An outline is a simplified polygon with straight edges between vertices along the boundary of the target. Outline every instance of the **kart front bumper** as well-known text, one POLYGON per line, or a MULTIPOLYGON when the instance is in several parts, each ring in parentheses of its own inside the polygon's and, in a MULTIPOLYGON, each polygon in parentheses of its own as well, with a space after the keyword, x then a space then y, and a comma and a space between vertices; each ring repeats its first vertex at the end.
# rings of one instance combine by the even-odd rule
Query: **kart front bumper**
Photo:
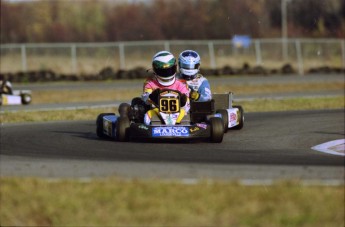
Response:
POLYGON ((131 123, 129 133, 130 138, 135 139, 152 139, 156 140, 163 139, 187 139, 194 138, 194 139, 201 138, 199 139, 205 138, 209 138, 211 133, 210 125, 204 123, 200 123, 193 125, 175 125, 171 126, 167 125, 147 125, 139 123, 131 123))

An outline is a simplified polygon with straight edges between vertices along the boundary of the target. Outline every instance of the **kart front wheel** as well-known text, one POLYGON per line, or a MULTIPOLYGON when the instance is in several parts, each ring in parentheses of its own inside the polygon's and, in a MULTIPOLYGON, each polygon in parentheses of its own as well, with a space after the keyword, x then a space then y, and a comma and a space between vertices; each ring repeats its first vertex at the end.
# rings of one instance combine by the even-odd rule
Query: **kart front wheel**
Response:
POLYGON ((222 117, 224 126, 224 133, 227 133, 228 129, 228 125, 229 121, 228 113, 226 109, 220 109, 216 111, 216 113, 220 113, 222 117))
POLYGON ((115 115, 114 113, 101 113, 103 114, 99 114, 96 121, 96 133, 99 138, 105 138, 106 136, 103 132, 104 128, 103 127, 103 118, 104 116, 115 115))
POLYGON ((211 133, 211 134, 210 138, 211 142, 216 143, 221 143, 223 139, 224 131, 224 126, 222 118, 214 117, 210 119, 211 133))
POLYGON ((21 98, 22 104, 26 105, 30 103, 31 103, 32 98, 30 94, 21 94, 21 98))
POLYGON ((118 122, 117 120, 116 133, 116 137, 118 141, 123 142, 124 142, 129 140, 129 136, 130 122, 128 117, 119 117, 118 122))

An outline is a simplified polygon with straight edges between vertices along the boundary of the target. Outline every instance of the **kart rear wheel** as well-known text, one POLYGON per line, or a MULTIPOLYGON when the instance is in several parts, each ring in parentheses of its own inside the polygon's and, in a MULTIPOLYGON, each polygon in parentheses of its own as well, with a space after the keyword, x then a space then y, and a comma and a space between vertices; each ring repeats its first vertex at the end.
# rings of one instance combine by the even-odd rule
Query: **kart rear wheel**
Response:
POLYGON ((244 111, 242 107, 243 106, 233 106, 233 108, 237 108, 239 109, 239 113, 240 117, 239 115, 240 120, 238 125, 232 128, 232 129, 239 130, 243 128, 244 124, 244 111))
POLYGON ((30 103, 31 103, 32 98, 30 94, 21 94, 21 98, 22 104, 26 105, 30 103))
POLYGON ((120 116, 117 122, 116 131, 116 137, 118 141, 123 142, 128 141, 129 139, 129 137, 130 121, 128 117, 122 117, 120 116))
POLYGON ((216 113, 220 113, 222 116, 224 127, 224 133, 227 133, 228 129, 228 122, 229 124, 228 114, 227 110, 223 109, 220 109, 216 111, 216 113))
POLYGON ((99 114, 96 121, 96 133, 99 138, 105 138, 106 136, 103 132, 103 117, 109 115, 116 115, 113 113, 101 113, 103 114, 99 114))
POLYGON ((224 131, 224 126, 222 118, 214 117, 210 119, 211 133, 211 134, 210 138, 211 142, 216 143, 221 143, 223 139, 224 131))

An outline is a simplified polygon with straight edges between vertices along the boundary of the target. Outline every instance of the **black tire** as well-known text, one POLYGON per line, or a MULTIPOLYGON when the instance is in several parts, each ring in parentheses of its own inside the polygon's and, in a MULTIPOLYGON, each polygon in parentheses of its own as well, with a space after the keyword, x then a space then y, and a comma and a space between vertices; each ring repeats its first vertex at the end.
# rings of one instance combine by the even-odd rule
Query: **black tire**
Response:
POLYGON ((244 111, 242 107, 243 106, 233 106, 233 108, 237 108, 239 109, 240 119, 239 125, 236 126, 231 129, 239 130, 243 128, 244 124, 244 111))
POLYGON ((116 115, 113 113, 101 113, 103 114, 99 114, 96 121, 96 133, 99 138, 103 138, 107 137, 103 132, 103 117, 107 115, 116 115))
POLYGON ((32 98, 30 94, 21 94, 21 98, 22 104, 26 105, 30 103, 31 103, 32 98))
POLYGON ((136 97, 132 99, 131 104, 131 108, 130 108, 128 116, 130 120, 135 122, 138 123, 143 123, 144 121, 144 116, 147 111, 151 109, 151 106, 146 104, 142 99, 141 97, 136 97))
POLYGON ((119 115, 122 117, 127 117, 130 109, 131 108, 130 104, 126 103, 121 103, 119 107, 119 115))
POLYGON ((220 109, 216 111, 216 113, 220 113, 222 116, 224 127, 224 133, 227 133, 228 129, 228 122, 229 124, 228 114, 227 110, 223 109, 220 109))
POLYGON ((116 137, 118 141, 123 142, 129 141, 129 137, 130 121, 128 117, 119 117, 117 122, 116 131, 116 137))
POLYGON ((211 132, 210 141, 214 143, 221 143, 223 139, 224 133, 224 126, 222 118, 214 117, 210 119, 211 132))

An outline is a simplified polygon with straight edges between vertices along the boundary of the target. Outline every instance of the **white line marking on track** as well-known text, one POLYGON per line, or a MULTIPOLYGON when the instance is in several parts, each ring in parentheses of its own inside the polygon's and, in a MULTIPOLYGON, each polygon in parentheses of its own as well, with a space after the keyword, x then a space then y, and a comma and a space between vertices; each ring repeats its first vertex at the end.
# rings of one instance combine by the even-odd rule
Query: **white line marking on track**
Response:
POLYGON ((322 152, 335 155, 345 156, 345 139, 341 139, 337 140, 331 141, 321 144, 317 145, 311 148, 311 149, 322 152))

